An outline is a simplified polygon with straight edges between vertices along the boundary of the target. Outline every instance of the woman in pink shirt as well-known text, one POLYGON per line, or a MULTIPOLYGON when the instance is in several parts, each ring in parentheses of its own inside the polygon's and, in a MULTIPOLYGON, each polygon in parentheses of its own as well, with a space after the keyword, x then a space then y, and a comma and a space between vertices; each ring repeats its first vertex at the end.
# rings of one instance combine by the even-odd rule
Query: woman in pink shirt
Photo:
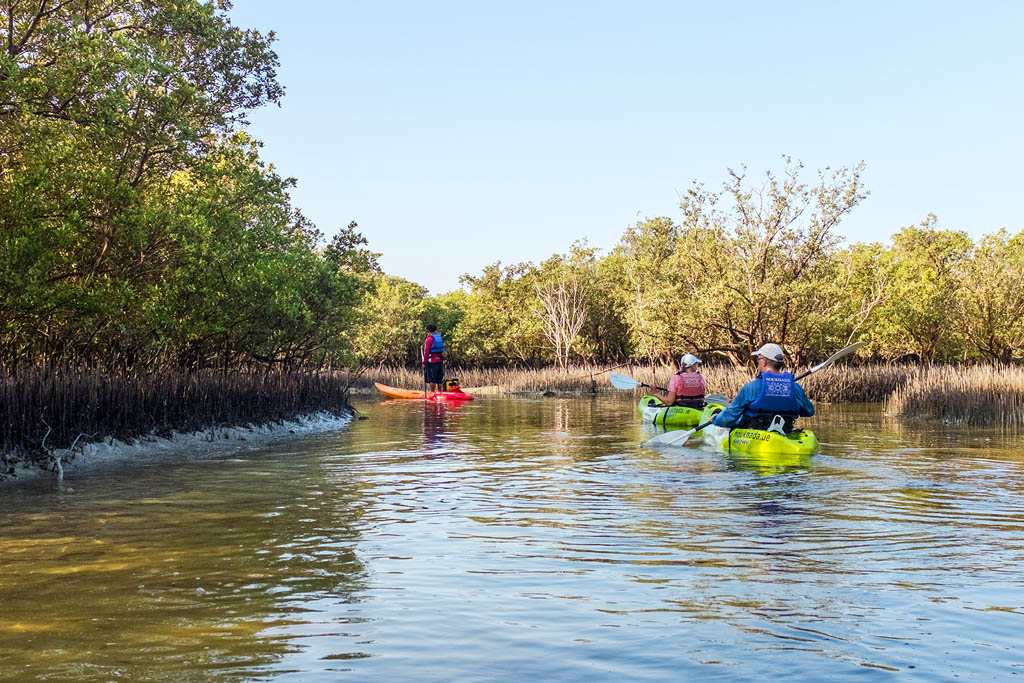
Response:
POLYGON ((705 385, 704 378, 698 371, 698 365, 703 362, 692 354, 688 353, 680 359, 681 370, 675 374, 669 382, 667 396, 652 391, 650 395, 658 399, 668 406, 681 406, 699 409, 704 408, 705 385))

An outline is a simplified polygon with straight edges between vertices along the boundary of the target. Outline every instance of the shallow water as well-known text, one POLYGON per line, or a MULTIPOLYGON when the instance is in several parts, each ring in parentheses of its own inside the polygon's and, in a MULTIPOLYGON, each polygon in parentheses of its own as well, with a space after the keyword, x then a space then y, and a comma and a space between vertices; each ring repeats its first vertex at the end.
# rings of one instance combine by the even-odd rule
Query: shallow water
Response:
POLYGON ((337 433, 305 438, 246 455, 137 466, 77 475, 60 486, 49 480, 0 488, 0 680, 325 680, 700 679, 759 680, 772 675, 801 680, 856 678, 1001 679, 1024 672, 1024 656, 1017 647, 1024 618, 1024 438, 981 432, 899 427, 882 419, 879 406, 825 406, 811 423, 823 443, 820 455, 783 462, 747 460, 698 447, 662 450, 636 448, 655 428, 638 424, 630 401, 601 399, 482 400, 451 406, 405 402, 356 405, 369 418, 337 433))

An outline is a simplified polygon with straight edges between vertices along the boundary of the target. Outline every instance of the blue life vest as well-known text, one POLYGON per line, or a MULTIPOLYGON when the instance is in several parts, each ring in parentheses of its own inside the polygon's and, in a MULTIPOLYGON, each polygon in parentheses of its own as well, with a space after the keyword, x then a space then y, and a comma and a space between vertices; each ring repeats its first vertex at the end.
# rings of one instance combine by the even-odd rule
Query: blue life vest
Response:
POLYGON ((760 376, 762 380, 761 391, 757 398, 744 410, 744 417, 753 417, 761 415, 770 415, 795 416, 799 414, 800 406, 794 392, 794 377, 792 373, 776 373, 765 371, 760 376))
POLYGON ((440 333, 431 333, 432 343, 430 349, 430 354, 437 354, 439 355, 444 353, 444 346, 442 338, 440 333))

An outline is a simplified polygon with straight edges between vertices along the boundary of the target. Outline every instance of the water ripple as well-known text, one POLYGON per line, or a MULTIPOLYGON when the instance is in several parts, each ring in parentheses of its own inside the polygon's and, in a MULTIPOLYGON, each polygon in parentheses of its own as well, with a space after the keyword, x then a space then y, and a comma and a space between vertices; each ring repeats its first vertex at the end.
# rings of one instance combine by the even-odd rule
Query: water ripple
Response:
POLYGON ((362 680, 681 679, 759 680, 771 676, 808 680, 898 675, 927 679, 1002 679, 1024 668, 1017 646, 1024 604, 1019 568, 1024 556, 1024 441, 983 434, 889 429, 869 407, 823 407, 813 423, 824 443, 822 454, 786 465, 732 456, 701 447, 661 451, 636 448, 652 431, 636 422, 631 402, 602 399, 480 400, 460 407, 394 402, 360 408, 371 419, 353 423, 351 430, 252 455, 75 482, 76 495, 56 497, 44 484, 18 489, 0 502, 0 648, 0 677, 109 680, 129 663, 140 679, 333 680, 346 674, 362 680))

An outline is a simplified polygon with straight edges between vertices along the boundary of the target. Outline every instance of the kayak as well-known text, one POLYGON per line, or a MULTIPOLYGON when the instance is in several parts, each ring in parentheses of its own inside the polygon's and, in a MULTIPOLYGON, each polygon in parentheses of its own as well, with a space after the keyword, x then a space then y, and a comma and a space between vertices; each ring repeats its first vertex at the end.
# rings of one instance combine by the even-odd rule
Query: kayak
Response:
MULTIPOLYGON (((819 449, 819 443, 815 434, 809 430, 796 430, 786 435, 755 429, 737 429, 709 425, 703 429, 704 443, 711 443, 724 452, 757 455, 773 454, 782 455, 811 455, 819 449)), ((709 405, 701 418, 702 422, 710 420, 712 409, 709 405)))
MULTIPOLYGON (((412 390, 392 387, 375 382, 375 386, 381 394, 389 398, 395 399, 424 400, 424 391, 420 390, 412 390)), ((473 396, 460 390, 458 391, 435 391, 427 393, 426 398, 433 401, 458 401, 473 400, 473 396)))
POLYGON ((721 451, 756 455, 769 454, 792 455, 811 455, 818 450, 819 444, 815 434, 809 430, 796 430, 786 435, 755 429, 733 429, 710 425, 703 430, 705 443, 714 443, 721 451))
MULTIPOLYGON (((638 410, 641 414, 643 422, 670 427, 696 427, 700 422, 707 421, 703 417, 704 413, 710 414, 711 409, 724 409, 725 406, 717 402, 706 403, 706 407, 701 411, 696 409, 677 406, 667 407, 655 397, 645 396, 639 401, 638 410)), ((703 431, 694 433, 691 437, 702 437, 703 431)), ((725 398, 718 395, 708 395, 709 399, 714 397, 725 398)))
POLYGON ((679 406, 666 407, 660 400, 653 397, 644 395, 639 401, 638 410, 644 423, 667 426, 693 427, 698 425, 702 414, 701 410, 697 409, 679 406))

